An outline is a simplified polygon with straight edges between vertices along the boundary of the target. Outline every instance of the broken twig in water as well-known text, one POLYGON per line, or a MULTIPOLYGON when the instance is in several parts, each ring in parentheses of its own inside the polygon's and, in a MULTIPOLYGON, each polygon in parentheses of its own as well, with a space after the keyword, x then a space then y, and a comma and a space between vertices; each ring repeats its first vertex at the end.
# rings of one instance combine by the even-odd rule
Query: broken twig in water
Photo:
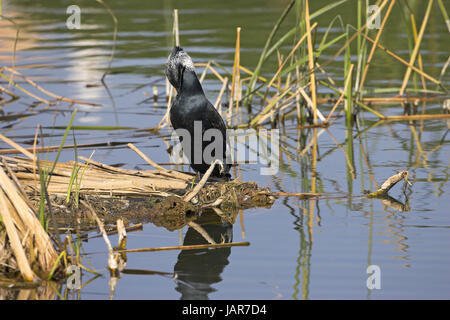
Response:
POLYGON ((384 195, 386 195, 391 188, 400 181, 403 180, 407 183, 410 184, 408 180, 409 175, 408 171, 401 171, 401 172, 397 174, 392 176, 386 180, 378 190, 374 192, 367 195, 367 197, 378 197, 384 195))
POLYGON ((241 246, 248 246, 251 244, 248 242, 234 242, 230 243, 220 243, 212 244, 190 245, 186 245, 166 247, 148 248, 135 249, 117 250, 119 252, 124 252, 128 253, 135 252, 152 252, 157 251, 180 250, 195 250, 199 249, 218 248, 230 247, 241 246))
POLYGON ((108 255, 108 269, 110 270, 111 274, 115 274, 117 269, 118 269, 118 264, 116 260, 114 258, 113 248, 110 242, 107 234, 105 230, 103 222, 100 219, 90 204, 83 200, 81 200, 81 203, 90 211, 92 215, 95 219, 101 232, 108 249, 109 254, 108 255))

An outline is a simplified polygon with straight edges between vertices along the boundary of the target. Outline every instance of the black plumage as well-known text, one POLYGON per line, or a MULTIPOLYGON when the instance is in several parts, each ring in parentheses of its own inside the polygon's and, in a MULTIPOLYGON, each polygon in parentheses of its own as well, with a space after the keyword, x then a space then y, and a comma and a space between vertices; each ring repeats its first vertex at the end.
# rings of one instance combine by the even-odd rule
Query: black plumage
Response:
POLYGON ((217 164, 212 174, 213 177, 230 177, 229 173, 230 165, 226 163, 226 127, 222 118, 218 112, 206 97, 196 74, 192 60, 186 52, 180 47, 174 47, 174 48, 168 59, 166 66, 166 75, 170 83, 175 87, 177 94, 171 106, 170 113, 170 122, 180 138, 184 153, 190 161, 190 164, 194 171, 204 174, 210 166, 212 161, 204 161, 203 152, 208 145, 216 141, 213 137, 210 141, 204 141, 203 134, 209 129, 217 129, 216 133, 221 136, 216 145, 220 144, 217 153, 212 152, 212 159, 220 159, 224 165, 222 172, 217 164), (188 130, 190 137, 190 142, 182 139, 181 129, 188 130), (194 124, 197 120, 197 128, 201 123, 201 136, 194 130, 194 124))

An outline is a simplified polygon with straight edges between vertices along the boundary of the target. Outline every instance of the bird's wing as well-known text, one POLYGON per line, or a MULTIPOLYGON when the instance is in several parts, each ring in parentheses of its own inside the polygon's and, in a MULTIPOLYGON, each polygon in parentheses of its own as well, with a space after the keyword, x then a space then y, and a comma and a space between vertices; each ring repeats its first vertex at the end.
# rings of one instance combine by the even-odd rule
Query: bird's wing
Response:
MULTIPOLYGON (((206 130, 211 128, 218 129, 222 133, 223 139, 223 154, 224 158, 225 172, 228 172, 230 167, 229 165, 225 163, 226 159, 227 149, 227 145, 229 145, 228 138, 226 132, 226 126, 224 121, 222 117, 212 104, 208 100, 208 105, 203 115, 203 135, 206 130)), ((208 144, 206 141, 204 144, 208 144)))
POLYGON ((226 133, 226 126, 224 121, 222 117, 212 104, 208 101, 206 100, 207 105, 205 109, 204 108, 205 111, 202 116, 202 120, 204 124, 203 129, 202 127, 203 132, 211 128, 214 128, 220 130, 225 137, 226 133))

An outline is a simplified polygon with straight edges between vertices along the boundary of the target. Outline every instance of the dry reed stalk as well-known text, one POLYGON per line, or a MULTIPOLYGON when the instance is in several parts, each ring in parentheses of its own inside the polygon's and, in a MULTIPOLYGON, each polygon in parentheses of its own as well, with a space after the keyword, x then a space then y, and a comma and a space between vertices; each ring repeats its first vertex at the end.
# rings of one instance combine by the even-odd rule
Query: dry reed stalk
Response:
POLYGON ((222 104, 220 103, 223 95, 225 91, 228 84, 228 77, 225 77, 222 83, 222 86, 219 93, 215 103, 214 105, 217 110, 218 110, 219 114, 223 115, 222 114, 222 104))
POLYGON ((7 171, 9 175, 12 179, 16 186, 16 190, 20 193, 23 198, 31 208, 32 206, 25 192, 23 187, 15 174, 5 160, 5 159, 2 158, 2 163, 4 167, 7 171))
MULTIPOLYGON (((254 126, 257 126, 262 125, 265 120, 270 117, 273 119, 273 115, 280 110, 294 103, 288 103, 291 99, 295 98, 299 95, 300 91, 300 87, 295 93, 285 100, 283 102, 284 106, 280 108, 278 106, 276 107, 270 108, 269 112, 265 109, 257 116, 253 119, 256 119, 253 124, 250 125, 254 126)), ((275 96, 275 98, 281 94, 279 93, 275 96)), ((271 103, 268 104, 271 105, 271 103)))
MULTIPOLYGON (((414 42, 417 43, 418 39, 417 29, 416 26, 415 17, 413 13, 411 13, 410 16, 412 26, 412 30, 414 39, 414 42)), ((419 68, 423 73, 423 63, 422 56, 419 51, 418 58, 418 64, 419 68)), ((422 86, 424 90, 427 90, 425 79, 423 75, 421 73, 421 78, 422 86)))
MULTIPOLYGON (((36 154, 36 150, 38 134, 40 130, 40 124, 38 124, 36 129, 33 144, 33 170, 32 172, 34 176, 36 174, 37 166, 37 162, 36 164, 37 159, 36 154)), ((38 186, 38 183, 37 176, 34 182, 34 185, 37 191, 38 186)), ((43 145, 43 140, 42 143, 43 145)))
MULTIPOLYGON (((397 103, 401 103, 414 101, 421 102, 432 102, 441 101, 445 98, 441 97, 437 97, 427 96, 428 97, 420 96, 395 96, 391 97, 365 97, 360 101, 366 104, 375 105, 383 105, 397 103)), ((333 99, 326 97, 316 99, 320 103, 329 103, 337 100, 333 98, 333 99)), ((339 89, 339 92, 342 93, 342 90, 339 89)))
MULTIPOLYGON (((240 66, 240 70, 248 74, 248 75, 252 75, 255 73, 250 70, 242 66, 240 66)), ((264 77, 260 76, 256 79, 262 82, 267 83, 269 80, 264 77)), ((279 87, 277 84, 273 83, 272 83, 271 87, 275 88, 276 89, 283 89, 284 91, 285 87, 284 89, 279 87)), ((290 94, 292 95, 293 93, 291 92, 290 94)))
MULTIPOLYGON (((118 248, 120 249, 124 249, 126 248, 127 236, 127 228, 125 227, 123 219, 119 218, 116 222, 118 237, 118 248)), ((142 225, 141 223, 141 227, 142 229, 142 225)))
POLYGON ((38 278, 32 270, 27 258, 27 256, 23 247, 19 236, 10 212, 7 202, 6 196, 1 188, 0 191, 0 213, 7 232, 11 247, 14 253, 17 263, 19 269, 25 281, 33 281, 38 278))
POLYGON ((314 68, 314 63, 313 48, 311 30, 309 11, 309 0, 306 0, 305 5, 305 15, 306 29, 308 49, 308 63, 310 71, 310 80, 311 86, 310 84, 311 97, 313 109, 314 124, 317 124, 317 111, 316 90, 316 86, 314 68))
POLYGON ((28 91, 15 82, 9 77, 5 75, 5 74, 1 72, 2 68, 0 68, 0 77, 4 78, 4 79, 8 80, 8 82, 12 83, 12 85, 27 95, 37 100, 38 101, 45 103, 49 105, 53 105, 52 104, 51 102, 36 95, 28 91))
MULTIPOLYGON (((240 34, 241 28, 237 27, 236 41, 235 58, 235 63, 234 67, 236 71, 235 88, 235 100, 236 118, 239 112, 239 105, 241 97, 241 90, 240 71, 240 67, 239 69, 240 63, 240 34)), ((238 121, 237 117, 235 121, 238 121)))
MULTIPOLYGON (((301 113, 300 96, 297 95, 295 99, 296 99, 296 109, 297 125, 301 125, 302 120, 301 113)), ((300 79, 300 73, 299 66, 296 66, 296 72, 297 86, 301 86, 300 79)))
POLYGON ((44 274, 48 274, 54 266, 58 256, 48 235, 42 227, 35 214, 22 195, 15 184, 10 180, 2 168, 0 166, 0 188, 1 208, 0 213, 7 228, 8 235, 21 271, 23 276, 26 281, 37 279, 26 270, 33 264, 35 269, 44 274), (17 239, 20 239, 20 243, 21 249, 17 247, 17 239), (26 254, 23 246, 28 246, 28 255, 26 254), (24 258, 28 261, 24 264, 24 258), (14 228, 11 228, 11 221, 14 228))
POLYGON ((450 118, 450 114, 424 114, 422 115, 410 115, 390 116, 386 116, 382 118, 382 120, 391 121, 415 120, 420 120, 441 119, 448 119, 450 118))
POLYGON ((204 79, 205 79, 206 75, 207 72, 209 67, 210 67, 211 61, 208 61, 208 62, 205 67, 199 79, 199 82, 202 83, 203 83, 204 79))
POLYGON ((224 81, 224 77, 221 76, 219 72, 209 64, 208 66, 208 63, 194 63, 195 66, 201 67, 205 67, 209 68, 210 71, 222 82, 224 81))
POLYGON ((345 96, 346 91, 347 93, 347 88, 349 84, 349 81, 351 78, 350 74, 351 76, 354 66, 354 64, 351 64, 348 72, 349 76, 347 78, 345 82, 344 89, 341 93, 340 97, 339 98, 331 110, 325 121, 327 123, 328 123, 330 118, 339 104, 340 104, 345 96))
MULTIPOLYGON (((413 70, 422 76, 426 78, 434 83, 440 85, 438 86, 442 86, 440 81, 436 79, 422 71, 418 68, 413 65, 412 65, 388 49, 378 43, 377 42, 377 47, 392 57, 413 70)), ((375 40, 364 34, 360 34, 369 41, 374 44, 375 40)), ((406 98, 400 97, 404 100, 406 98)), ((385 98, 388 99, 390 98, 385 98)))
POLYGON ((1 134, 0 135, 0 139, 4 141, 4 142, 8 144, 22 153, 32 160, 34 160, 36 159, 34 155, 32 154, 27 150, 16 143, 10 139, 1 134))
MULTIPOLYGON (((316 69, 317 69, 324 75, 328 74, 327 73, 324 69, 320 64, 316 62, 316 69)), ((334 86, 336 86, 336 84, 334 80, 329 76, 327 76, 327 80, 334 86)))
POLYGON ((104 240, 108 248, 108 269, 110 270, 111 274, 115 274, 118 268, 118 263, 115 258, 114 255, 113 248, 106 232, 103 223, 98 216, 95 211, 90 205, 90 204, 83 200, 81 200, 81 203, 87 208, 88 208, 92 215, 96 221, 100 231, 102 234, 104 240))
MULTIPOLYGON (((316 192, 317 176, 316 170, 317 166, 317 143, 318 139, 317 128, 313 128, 313 135, 312 142, 313 144, 311 154, 312 152, 311 174, 310 172, 311 178, 311 192, 315 193, 316 192)), ((315 203, 314 201, 310 201, 310 210, 308 222, 308 226, 309 232, 311 239, 312 242, 313 240, 313 229, 314 211, 315 203)), ((320 216, 318 216, 318 219, 320 219, 320 216)), ((325 129, 322 129, 322 133, 323 131, 325 129)))
POLYGON ((416 155, 417 159, 416 166, 420 158, 421 156, 423 159, 423 166, 428 169, 429 169, 427 163, 427 155, 424 151, 419 137, 415 128, 411 121, 409 127, 410 129, 416 144, 418 153, 416 155))
MULTIPOLYGON (((95 147, 104 146, 108 144, 106 143, 86 143, 88 144, 66 145, 62 146, 53 145, 55 146, 40 147, 36 147, 34 144, 33 147, 25 148, 22 149, 28 151, 30 152, 34 152, 33 153, 34 158, 37 153, 42 153, 56 151, 60 148, 65 149, 82 148, 91 147, 95 147)), ((0 154, 14 154, 23 153, 23 152, 16 148, 12 149, 0 149, 0 154)))
MULTIPOLYGON (((285 59, 284 60, 279 67, 277 71, 269 82, 267 90, 271 87, 275 80, 282 70, 287 61, 288 61, 298 48, 301 44, 307 37, 307 34, 305 33, 296 44, 285 59)), ((311 27, 311 31, 317 26, 317 22, 315 22, 311 27)))
MULTIPOLYGON (((5 67, 0 68, 0 71, 5 70, 10 72, 15 75, 19 76, 32 86, 44 94, 56 99, 62 101, 75 104, 79 104, 95 106, 101 106, 101 104, 84 101, 75 99, 72 99, 60 96, 53 93, 43 88, 26 76, 23 75, 19 72, 15 70, 5 66, 5 67)), ((48 101, 37 97, 28 93, 30 95, 34 98, 46 103, 47 104, 53 104, 48 101)))
POLYGON ((167 78, 166 76, 165 80, 166 96, 166 100, 168 100, 170 95, 170 91, 171 85, 168 79, 167 78))
MULTIPOLYGON (((164 116, 155 128, 152 128, 153 131, 158 131, 162 128, 166 126, 170 127, 170 111, 174 89, 172 85, 169 82, 167 78, 166 79, 166 97, 168 101, 167 104, 167 110, 164 116)), ((175 44, 176 46, 180 46, 179 38, 178 15, 178 9, 174 9, 174 14, 173 12, 174 17, 173 28, 173 33, 175 44)))
POLYGON ((275 196, 279 196, 288 197, 293 196, 306 197, 310 197, 319 196, 322 194, 320 193, 311 193, 313 192, 305 193, 298 193, 280 192, 272 192, 271 194, 275 196))
POLYGON ((240 27, 238 27, 237 30, 236 37, 235 52, 232 77, 231 90, 229 105, 228 115, 229 119, 229 125, 231 125, 232 113, 232 108, 234 104, 235 100, 236 102, 236 113, 235 115, 237 118, 239 101, 240 100, 236 99, 236 93, 238 90, 237 86, 238 87, 240 75, 240 67, 239 69, 240 61, 240 27))
POLYGON ((156 103, 158 99, 158 87, 155 85, 154 84, 152 91, 153 89, 153 98, 156 103))
MULTIPOLYGON (((142 231, 143 229, 143 224, 141 223, 140 223, 127 227, 125 227, 125 233, 128 232, 142 231)), ((97 235, 87 236, 83 235, 79 237, 82 240, 88 240, 100 237, 101 235, 97 235)), ((116 229, 111 230, 109 229, 108 228, 107 235, 114 235, 122 232, 117 229, 117 227, 116 225, 116 229)), ((117 219, 122 221, 123 224, 123 220, 122 219, 117 219)))
POLYGON ((185 195, 183 198, 184 201, 187 202, 191 201, 198 193, 206 183, 208 179, 212 173, 215 167, 215 165, 219 164, 221 166, 221 170, 223 170, 223 166, 222 162, 218 159, 217 159, 212 162, 210 166, 199 182, 192 191, 185 195))
POLYGON ((307 104, 312 111, 315 115, 315 120, 314 124, 317 125, 317 117, 319 117, 322 122, 326 122, 326 119, 320 111, 316 108, 314 108, 314 100, 308 96, 302 87, 300 87, 299 90, 300 93, 303 97, 307 103, 307 104))
POLYGON ((248 242, 232 242, 230 243, 218 243, 212 244, 190 245, 185 245, 165 247, 149 248, 133 249, 119 250, 115 250, 120 253, 145 252, 165 251, 172 250, 193 250, 213 248, 222 248, 229 247, 244 246, 248 246, 251 244, 248 242))
POLYGON ((396 97, 368 97, 363 99, 363 102, 373 104, 388 104, 404 102, 413 101, 429 102, 438 101, 442 101, 443 97, 433 97, 407 96, 402 97, 398 96, 394 96, 396 97))
MULTIPOLYGON (((79 194, 86 194, 109 195, 156 195, 165 196, 169 195, 163 190, 184 190, 192 176, 187 174, 171 171, 146 170, 138 171, 121 169, 101 164, 91 160, 89 166, 84 173, 82 181, 79 184, 79 194)), ((23 186, 28 190, 36 190, 35 179, 39 179, 39 175, 31 173, 32 169, 36 167, 31 160, 16 158, 3 157, 8 162, 15 174, 20 180, 23 186)), ((48 187, 48 192, 56 194, 66 194, 74 164, 81 168, 82 164, 71 163, 60 163, 56 164, 51 181, 48 187)), ((53 163, 40 160, 39 165, 48 166, 53 163)), ((82 160, 89 161, 87 158, 81 157, 82 160)))
POLYGON ((176 46, 180 46, 179 35, 179 31, 178 14, 178 9, 174 9, 173 14, 174 21, 173 22, 173 32, 175 43, 176 46))
MULTIPOLYGON (((83 156, 78 156, 79 159, 85 161, 85 162, 99 167, 100 168, 112 171, 112 172, 126 174, 131 174, 135 171, 115 167, 100 163, 91 159, 89 159, 83 156)), ((59 167, 60 166, 64 165, 62 163, 58 163, 59 167)))
MULTIPOLYGON (((433 0, 428 0, 428 4, 422 24, 419 33, 417 37, 417 41, 415 41, 415 46, 412 53, 410 58, 409 65, 414 65, 417 56, 419 52, 420 45, 426 28, 431 10, 433 2, 433 0)), ((404 94, 412 69, 408 67, 404 76, 403 82, 399 94, 400 96, 404 94)))
MULTIPOLYGON (((245 238, 245 232, 244 217, 243 210, 239 210, 240 221, 241 231, 241 236, 244 240, 245 238)), ((219 209, 214 210, 217 212, 216 210, 221 210, 219 209)))
MULTIPOLYGON (((162 176, 174 179, 178 179, 186 181, 192 179, 192 175, 176 171, 171 170, 167 170, 162 171, 158 170, 141 170, 137 171, 133 170, 119 168, 100 163, 93 160, 90 160, 80 155, 78 158, 97 167, 111 171, 114 173, 121 173, 127 175, 146 177, 150 177, 159 178, 162 176)), ((65 164, 59 163, 60 166, 65 164)), ((69 161, 69 167, 71 164, 69 161)))
POLYGON ((41 252, 40 257, 40 265, 43 271, 50 271, 57 256, 49 237, 41 225, 32 209, 28 205, 24 199, 23 199, 15 186, 5 173, 1 167, 0 170, 0 185, 18 213, 23 224, 28 227, 32 235, 36 239, 36 244, 41 252))
MULTIPOLYGON (((391 1, 384 15, 380 28, 377 33, 375 40, 372 46, 361 78, 359 89, 361 92, 363 89, 364 83, 367 76, 370 65, 374 55, 375 50, 380 39, 383 31, 384 31, 384 27, 389 17, 391 11, 395 3, 395 0, 391 0, 391 1)), ((383 5, 388 1, 386 0, 385 0, 383 4, 379 7, 379 11, 381 15, 381 9, 383 5)), ((359 34, 363 35, 362 33, 359 34)))
POLYGON ((14 99, 16 99, 20 97, 16 95, 7 89, 2 86, 0 86, 0 93, 4 93, 3 92, 7 94, 13 98, 14 99))
POLYGON ((174 89, 172 85, 168 84, 170 85, 169 93, 168 97, 167 108, 166 112, 164 116, 155 128, 152 128, 153 131, 158 131, 166 126, 169 126, 169 122, 170 110, 172 102, 172 98, 174 89))
MULTIPOLYGON (((276 103, 286 96, 288 93, 292 93, 289 88, 283 91, 276 94, 271 98, 268 104, 259 114, 252 118, 252 119, 249 124, 249 126, 253 127, 258 125, 261 123, 261 119, 264 117, 271 116, 269 115, 273 112, 275 105, 276 107, 276 103)), ((243 124, 247 127, 248 124, 243 124)))
POLYGON ((128 143, 128 147, 134 151, 149 164, 155 168, 162 171, 169 171, 156 163, 152 160, 136 147, 131 143, 128 143))
MULTIPOLYGON (((275 119, 279 119, 280 109, 280 100, 277 99, 277 100, 274 107, 270 110, 270 120, 271 126, 275 126, 275 119)), ((277 97, 281 94, 281 78, 277 78, 277 84, 278 88, 276 92, 277 97)), ((283 58, 278 49, 277 50, 277 56, 279 69, 281 67, 282 61, 283 58)), ((291 88, 286 88, 283 90, 288 90, 291 88)), ((266 92, 267 93, 268 92, 268 88, 267 87, 266 92)), ((262 119, 262 117, 259 122, 260 124, 262 119)))

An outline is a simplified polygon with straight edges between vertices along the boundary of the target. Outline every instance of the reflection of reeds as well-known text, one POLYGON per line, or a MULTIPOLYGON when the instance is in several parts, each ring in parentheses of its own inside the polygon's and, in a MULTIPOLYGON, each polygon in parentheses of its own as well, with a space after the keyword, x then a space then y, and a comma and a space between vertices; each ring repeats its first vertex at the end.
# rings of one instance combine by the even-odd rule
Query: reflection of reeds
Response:
POLYGON ((95 0, 99 3, 105 8, 111 17, 113 21, 114 25, 113 37, 112 44, 111 52, 108 63, 108 67, 101 79, 102 82, 105 86, 104 80, 106 76, 111 69, 112 62, 115 54, 116 44, 118 29, 118 21, 115 15, 109 5, 107 4, 102 0, 95 0))
POLYGON ((48 96, 53 98, 58 101, 62 101, 67 102, 73 104, 82 104, 94 106, 100 106, 100 104, 96 103, 73 99, 68 98, 57 95, 43 88, 35 82, 29 78, 23 75, 16 70, 8 67, 0 67, 0 77, 1 77, 7 80, 15 87, 27 95, 39 101, 50 105, 54 105, 56 103, 49 100, 40 97, 25 89, 17 83, 12 80, 12 76, 7 76, 5 72, 9 72, 13 75, 18 76, 24 80, 33 87, 48 96))

